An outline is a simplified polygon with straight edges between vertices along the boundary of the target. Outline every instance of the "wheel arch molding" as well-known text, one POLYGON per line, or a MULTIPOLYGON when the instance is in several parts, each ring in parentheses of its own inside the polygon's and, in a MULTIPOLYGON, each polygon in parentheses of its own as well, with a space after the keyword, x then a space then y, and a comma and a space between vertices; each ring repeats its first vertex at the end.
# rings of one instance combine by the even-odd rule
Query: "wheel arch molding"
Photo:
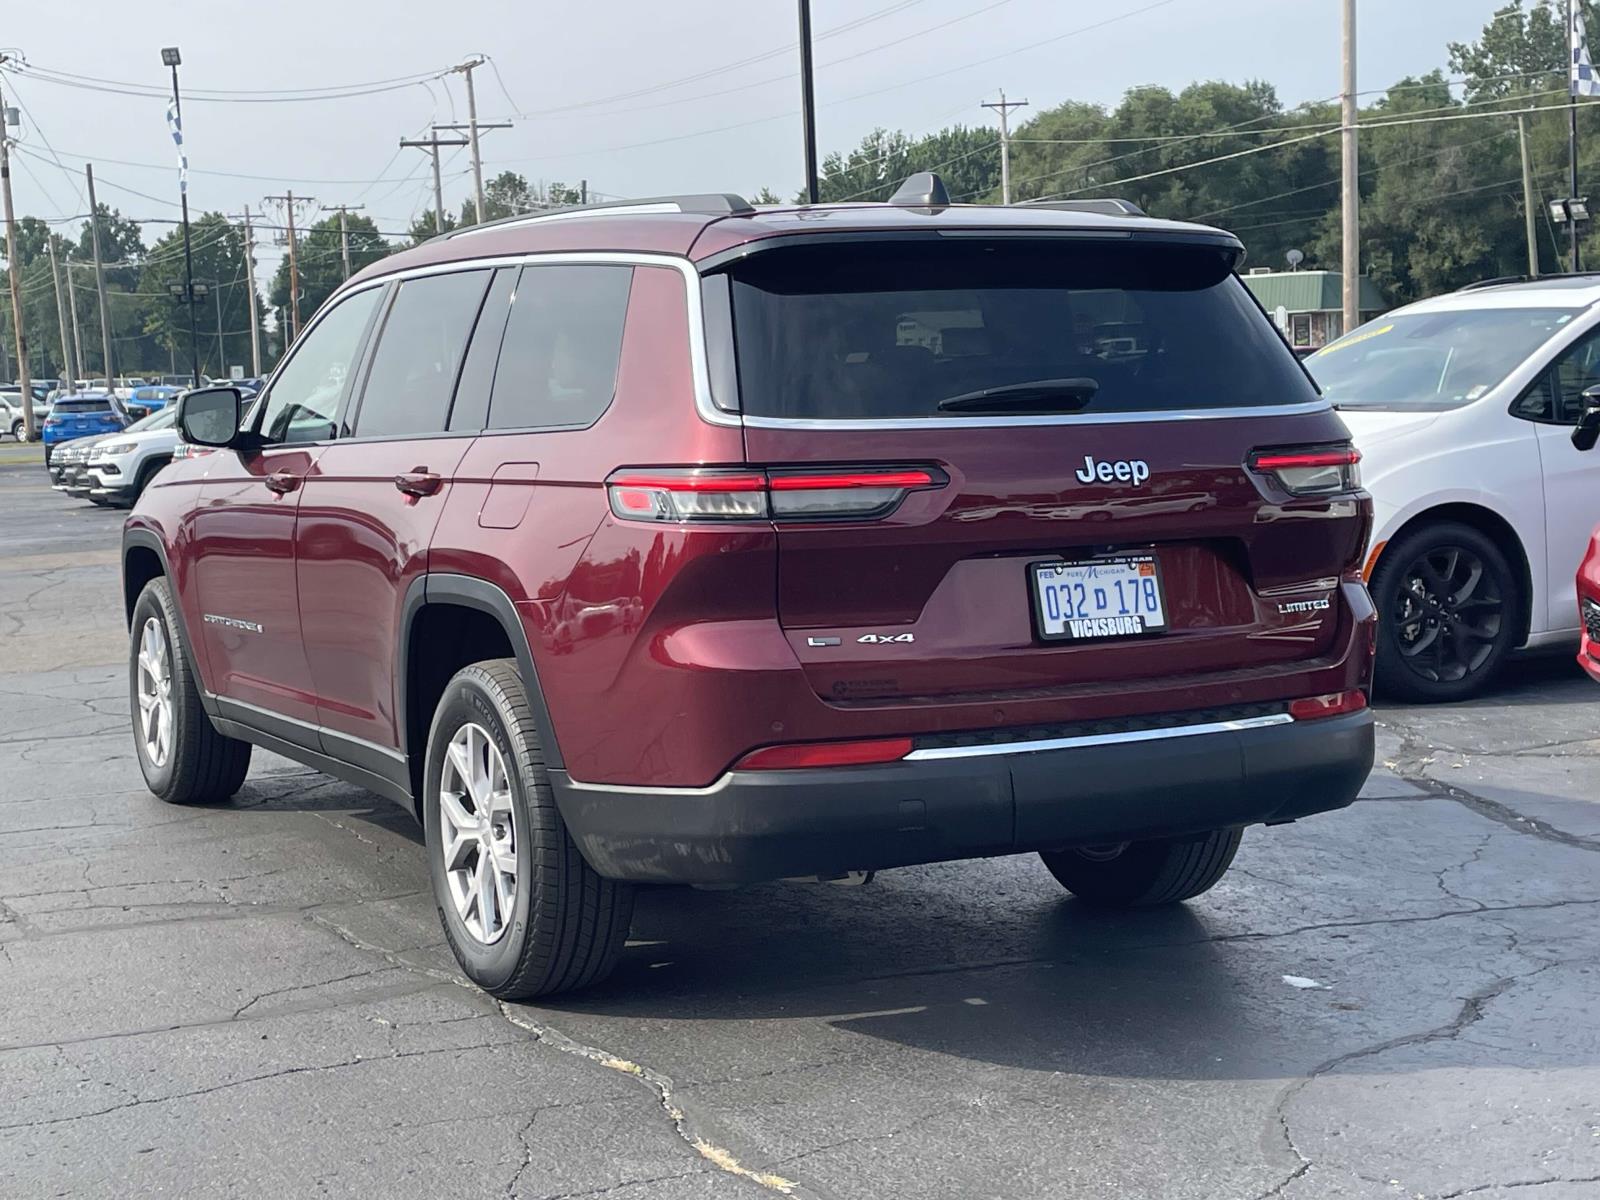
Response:
POLYGON ((1409 515, 1378 541, 1383 551, 1372 561, 1373 575, 1382 563, 1389 547, 1409 533, 1433 523, 1455 521, 1476 529, 1495 543, 1505 554, 1515 574, 1520 593, 1517 615, 1518 635, 1513 648, 1524 645, 1532 632, 1536 595, 1543 595, 1543 588, 1535 577, 1527 549, 1515 526, 1498 512, 1482 504, 1466 501, 1440 502, 1409 515))
POLYGON ((423 792, 421 775, 426 757, 426 732, 434 713, 413 714, 411 708, 417 684, 414 657, 418 623, 429 609, 454 608, 471 610, 492 619, 510 647, 532 707, 547 766, 561 770, 563 763, 527 634, 510 596, 497 585, 479 577, 443 572, 421 574, 410 583, 403 600, 396 647, 394 680, 396 724, 403 751, 410 765, 418 805, 423 792), (415 737, 420 728, 423 741, 415 737))

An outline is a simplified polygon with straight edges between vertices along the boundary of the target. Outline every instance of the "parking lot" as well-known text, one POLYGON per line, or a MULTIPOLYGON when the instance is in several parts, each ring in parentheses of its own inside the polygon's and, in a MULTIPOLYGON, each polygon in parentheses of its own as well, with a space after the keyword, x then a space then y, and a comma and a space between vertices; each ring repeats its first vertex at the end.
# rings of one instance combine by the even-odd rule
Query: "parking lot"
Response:
POLYGON ((1490 698, 1456 707, 1381 710, 1380 768, 1354 808, 1298 825, 1250 831, 1234 870, 1216 890, 1175 911, 1106 915, 1073 903, 1031 856, 887 872, 866 888, 776 884, 732 893, 659 888, 642 895, 623 965, 603 987, 548 1005, 498 1005, 462 982, 439 929, 416 825, 388 803, 261 751, 237 801, 217 810, 167 808, 145 793, 130 740, 117 550, 121 514, 56 497, 35 462, 0 466, 0 1195, 363 1195, 959 1197, 1594 1197, 1600 1183, 1600 692, 1564 657, 1519 663, 1490 698))

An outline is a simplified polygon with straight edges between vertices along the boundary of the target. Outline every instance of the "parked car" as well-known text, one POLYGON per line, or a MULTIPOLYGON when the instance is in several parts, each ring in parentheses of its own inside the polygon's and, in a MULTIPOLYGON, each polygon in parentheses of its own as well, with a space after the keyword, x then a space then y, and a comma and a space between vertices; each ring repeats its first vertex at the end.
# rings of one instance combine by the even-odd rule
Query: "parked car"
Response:
MULTIPOLYGON (((25 431, 25 420, 20 385, 0 385, 0 431, 7 433, 16 441, 22 442, 25 431)), ((41 428, 49 413, 49 405, 34 387, 34 400, 32 405, 37 429, 41 428)))
POLYGON ((1184 901, 1225 873, 1247 825, 1296 819, 1351 803, 1373 762, 1367 695, 1375 620, 1359 574, 1370 510, 1347 433, 1233 272, 1244 251, 1230 233, 1079 206, 950 206, 937 178, 921 176, 887 204, 756 210, 735 196, 688 197, 487 224, 384 259, 342 286, 302 334, 244 424, 231 386, 192 391, 178 403, 181 438, 217 452, 171 465, 137 503, 123 535, 133 729, 147 785, 172 803, 216 801, 236 791, 259 744, 387 795, 420 817, 445 932, 468 976, 498 997, 582 987, 605 973, 624 945, 635 883, 735 884, 1032 851, 1084 902, 1121 907, 1184 901), (1134 343, 1110 359, 1096 345, 1111 335, 1134 343), (1127 500, 1092 523, 1072 514, 1127 500))
POLYGON ((84 464, 84 480, 88 485, 88 497, 100 503, 117 504, 133 503, 159 470, 171 461, 179 439, 175 425, 177 409, 170 405, 130 425, 123 432, 94 439, 84 464))
POLYGON ((127 423, 120 409, 120 403, 107 391, 79 392, 59 398, 52 406, 43 426, 43 439, 47 465, 57 446, 80 438, 121 431, 127 423))
POLYGON ((1578 451, 1571 436, 1586 406, 1585 391, 1600 383, 1600 281, 1591 276, 1557 276, 1543 280, 1476 287, 1404 307, 1352 331, 1306 360, 1306 366, 1344 418, 1362 455, 1363 480, 1374 497, 1375 517, 1365 568, 1382 623, 1377 656, 1377 685, 1400 698, 1421 701, 1459 700, 1482 692, 1511 653, 1524 649, 1571 647, 1578 641, 1572 566, 1583 554, 1600 489, 1600 454, 1578 451))
POLYGON ((78 499, 88 499, 92 488, 87 475, 87 462, 94 445, 105 438, 118 436, 120 431, 80 438, 57 448, 54 454, 47 462, 47 470, 53 489, 78 499))
POLYGON ((145 385, 132 390, 126 402, 131 414, 137 417, 146 416, 168 406, 184 389, 162 385, 145 385))
POLYGON ((1578 571, 1576 582, 1581 630, 1578 662, 1591 677, 1600 683, 1600 526, 1592 535, 1586 555, 1578 571))

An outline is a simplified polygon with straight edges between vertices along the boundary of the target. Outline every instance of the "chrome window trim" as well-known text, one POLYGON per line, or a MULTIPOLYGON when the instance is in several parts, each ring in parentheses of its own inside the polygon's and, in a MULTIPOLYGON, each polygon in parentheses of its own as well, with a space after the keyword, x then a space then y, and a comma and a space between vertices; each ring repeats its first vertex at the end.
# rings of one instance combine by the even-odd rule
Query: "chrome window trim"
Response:
POLYGON ((1294 723, 1294 718, 1286 712, 1235 720, 1127 731, 1116 733, 965 746, 937 747, 914 750, 901 761, 943 761, 1016 754, 1026 754, 1076 748, 1144 742, 1255 729, 1294 723))
POLYGON ((798 430, 865 431, 936 429, 942 430, 1109 424, 1133 424, 1150 421, 1188 421, 1310 414, 1333 411, 1327 400, 1318 400, 1279 405, 1223 407, 1208 409, 1144 409, 1115 412, 1036 415, 859 419, 828 419, 772 417, 745 415, 742 422, 749 428, 798 430))
POLYGON ((308 334, 335 302, 366 288, 422 276, 508 266, 569 265, 619 265, 665 267, 677 270, 684 281, 689 329, 692 383, 697 413, 708 424, 736 428, 742 424, 740 414, 720 411, 712 401, 700 286, 701 276, 696 266, 684 257, 665 253, 617 251, 556 251, 521 253, 454 260, 393 271, 333 294, 301 336, 308 334))

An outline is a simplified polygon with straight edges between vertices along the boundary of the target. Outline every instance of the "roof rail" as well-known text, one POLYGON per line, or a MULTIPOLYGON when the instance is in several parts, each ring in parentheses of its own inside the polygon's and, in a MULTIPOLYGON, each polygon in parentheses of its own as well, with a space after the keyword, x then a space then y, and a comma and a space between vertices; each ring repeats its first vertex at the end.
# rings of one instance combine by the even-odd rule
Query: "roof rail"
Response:
POLYGON ((1114 216, 1133 216, 1142 217, 1147 215, 1143 209, 1129 200, 1118 198, 1094 198, 1079 200, 1030 200, 1019 202, 1021 206, 1067 211, 1096 213, 1114 216))
POLYGON ((1592 270, 1585 270, 1576 272, 1554 272, 1540 276, 1518 275, 1499 277, 1473 282, 1458 288, 1456 292, 1465 292, 1497 286, 1512 284, 1547 281, 1578 277, 1600 277, 1600 271, 1592 270))
POLYGON ((476 233, 552 220, 580 218, 594 216, 620 216, 647 213, 684 213, 714 216, 742 216, 754 214, 755 208, 740 195, 729 193, 713 193, 654 197, 574 206, 565 206, 537 212, 519 214, 449 231, 432 240, 447 240, 476 233))

